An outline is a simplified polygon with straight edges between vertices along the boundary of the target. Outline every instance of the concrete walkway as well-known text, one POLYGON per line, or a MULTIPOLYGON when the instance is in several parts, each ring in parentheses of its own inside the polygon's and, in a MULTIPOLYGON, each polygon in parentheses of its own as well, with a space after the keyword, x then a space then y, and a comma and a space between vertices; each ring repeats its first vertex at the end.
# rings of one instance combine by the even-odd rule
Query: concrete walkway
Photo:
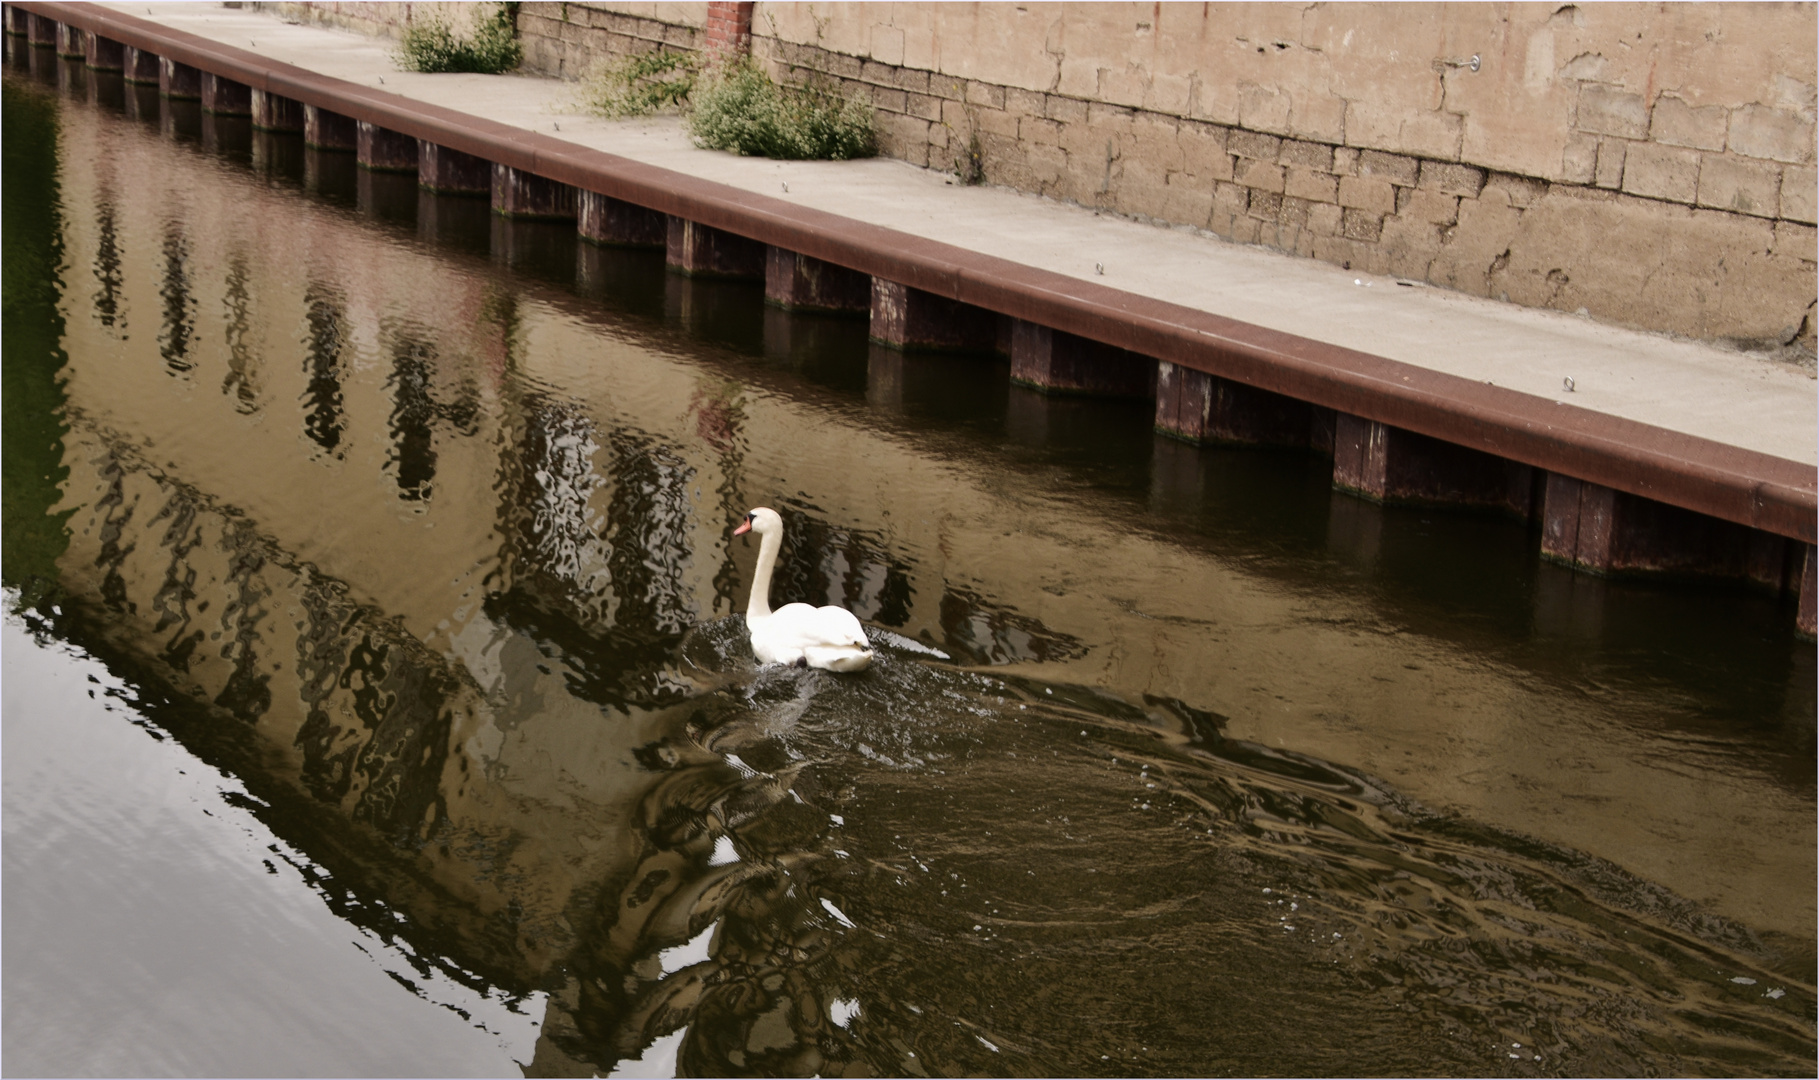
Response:
POLYGON ((1812 374, 1792 365, 1723 349, 1605 326, 1582 317, 1531 309, 1342 270, 1322 263, 1230 243, 1192 230, 1162 228, 1000 188, 960 186, 940 173, 885 159, 855 162, 776 162, 695 148, 676 119, 603 120, 584 114, 575 84, 524 76, 428 75, 398 71, 388 40, 283 21, 273 15, 200 3, 117 3, 104 6, 324 75, 706 180, 1136 294, 1295 335, 1811 466, 1819 464, 1819 399, 1812 374))

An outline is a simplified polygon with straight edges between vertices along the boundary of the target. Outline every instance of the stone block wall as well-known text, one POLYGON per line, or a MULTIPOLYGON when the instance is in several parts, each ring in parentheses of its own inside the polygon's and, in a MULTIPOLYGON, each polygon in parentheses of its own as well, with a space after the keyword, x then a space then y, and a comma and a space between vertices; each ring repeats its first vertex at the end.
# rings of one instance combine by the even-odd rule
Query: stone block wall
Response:
POLYGON ((1815 9, 1813 5, 1577 5, 797 4, 758 4, 753 48, 782 78, 828 77, 873 102, 888 155, 965 174, 974 161, 986 181, 1335 263, 1529 305, 1575 311, 1636 328, 1813 354, 1815 314, 1815 9))
MULTIPOLYGON (((458 30, 464 30, 470 26, 480 5, 442 0, 427 2, 394 2, 390 0, 360 0, 351 3, 340 0, 319 0, 319 2, 252 2, 222 6, 264 9, 294 20, 353 30, 375 36, 400 37, 405 29, 414 23, 432 19, 439 20, 458 30)), ((490 15, 495 9, 489 5, 483 9, 490 15)))
MULTIPOLYGON (((1815 227, 1816 7, 1809 4, 1329 4, 757 3, 750 8, 751 52, 783 80, 827 79, 874 105, 883 153, 919 165, 1355 268, 1646 329, 1812 357, 1815 343, 1815 227)), ((576 78, 598 59, 652 48, 705 48, 711 12, 745 4, 523 3, 517 16, 530 70, 576 78)), ((310 7, 372 9, 413 5, 315 4, 310 7)))
MULTIPOLYGON (((706 43, 710 3, 698 2, 635 2, 604 4, 527 3, 515 5, 515 22, 524 51, 523 70, 569 79, 585 78, 595 67, 622 57, 663 48, 698 52, 706 43)), ((246 3, 290 19, 397 38, 413 23, 436 17, 460 31, 470 27, 477 14, 491 14, 498 5, 466 2, 390 2, 386 0, 288 0, 246 3)))
POLYGON ((533 72, 571 79, 585 78, 595 67, 625 56, 657 50, 702 51, 708 44, 709 2, 604 4, 524 3, 518 9, 517 24, 525 52, 524 68, 533 72))

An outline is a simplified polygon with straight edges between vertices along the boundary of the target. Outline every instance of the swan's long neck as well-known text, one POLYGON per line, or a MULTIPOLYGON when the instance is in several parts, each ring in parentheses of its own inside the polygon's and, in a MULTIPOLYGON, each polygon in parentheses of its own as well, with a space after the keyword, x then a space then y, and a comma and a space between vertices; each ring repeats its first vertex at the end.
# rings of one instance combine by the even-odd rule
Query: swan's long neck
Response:
POLYGON ((761 535, 761 546, 755 570, 747 617, 748 625, 753 618, 767 618, 771 613, 768 597, 773 569, 781 544, 781 533, 771 532, 761 535))

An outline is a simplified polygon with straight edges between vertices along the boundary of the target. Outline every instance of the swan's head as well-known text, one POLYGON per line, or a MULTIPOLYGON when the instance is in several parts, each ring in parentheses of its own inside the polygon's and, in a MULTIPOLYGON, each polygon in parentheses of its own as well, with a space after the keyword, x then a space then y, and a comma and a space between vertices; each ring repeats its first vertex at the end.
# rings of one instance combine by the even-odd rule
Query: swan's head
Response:
POLYGON ((742 523, 734 530, 733 535, 737 536, 750 532, 763 536, 773 533, 781 533, 783 525, 780 515, 774 510, 764 507, 757 507, 749 512, 742 523))

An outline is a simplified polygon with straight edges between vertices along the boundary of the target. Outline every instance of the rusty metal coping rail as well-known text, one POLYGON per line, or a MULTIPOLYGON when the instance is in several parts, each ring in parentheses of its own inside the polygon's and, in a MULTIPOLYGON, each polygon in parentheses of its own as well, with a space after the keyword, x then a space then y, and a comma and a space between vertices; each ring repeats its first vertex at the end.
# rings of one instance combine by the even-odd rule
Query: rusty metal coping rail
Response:
POLYGON ((310 71, 96 5, 35 0, 13 6, 237 82, 513 168, 749 238, 896 283, 1273 392, 1797 540, 1814 544, 1819 527, 1819 470, 1790 460, 1293 335, 805 207, 310 71))

